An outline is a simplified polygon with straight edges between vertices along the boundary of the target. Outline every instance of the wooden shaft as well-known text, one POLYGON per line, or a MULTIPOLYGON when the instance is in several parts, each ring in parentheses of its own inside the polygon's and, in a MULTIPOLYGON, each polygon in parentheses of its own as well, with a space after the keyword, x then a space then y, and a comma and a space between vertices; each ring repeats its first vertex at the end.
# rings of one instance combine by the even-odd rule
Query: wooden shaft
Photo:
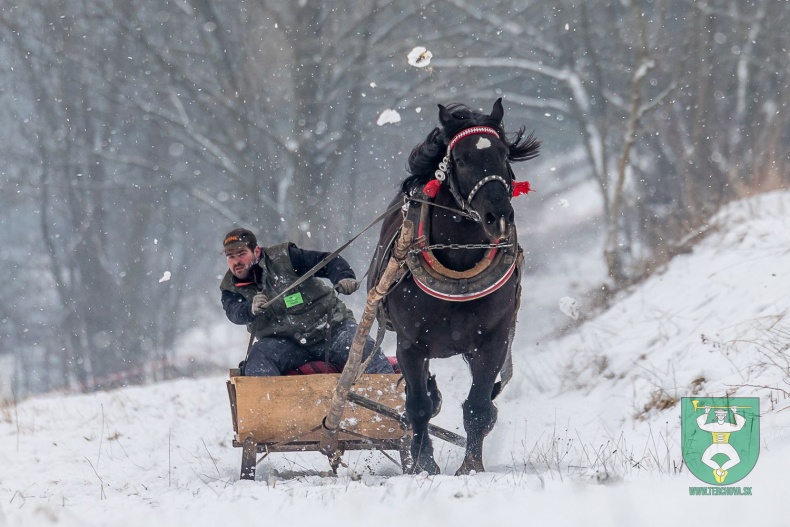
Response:
POLYGON ((328 412, 323 424, 324 436, 320 443, 320 449, 323 454, 331 456, 337 452, 339 425, 348 395, 360 367, 363 350, 368 335, 375 319, 377 305, 386 294, 394 281, 398 270, 404 261, 413 238, 413 222, 404 220, 399 237, 394 248, 393 253, 382 276, 377 285, 368 292, 366 304, 351 346, 348 359, 336 386, 328 412))

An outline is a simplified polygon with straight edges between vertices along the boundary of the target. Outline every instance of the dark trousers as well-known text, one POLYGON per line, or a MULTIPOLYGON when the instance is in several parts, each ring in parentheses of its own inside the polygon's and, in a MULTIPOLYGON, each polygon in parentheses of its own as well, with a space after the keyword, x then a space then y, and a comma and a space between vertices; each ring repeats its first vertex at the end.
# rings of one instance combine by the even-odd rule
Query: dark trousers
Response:
MULTIPOLYGON (((251 376, 277 376, 286 371, 294 369, 313 361, 325 361, 326 343, 322 342, 308 347, 303 346, 289 339, 273 337, 260 339, 252 347, 244 367, 244 375, 251 376)), ((330 337, 329 354, 328 361, 340 371, 348 359, 350 349, 357 327, 356 323, 350 322, 333 331, 330 337)), ((365 372, 370 373, 393 373, 392 367, 380 348, 377 348, 365 372)), ((368 358, 375 344, 374 340, 368 336, 363 352, 363 362, 368 358)))

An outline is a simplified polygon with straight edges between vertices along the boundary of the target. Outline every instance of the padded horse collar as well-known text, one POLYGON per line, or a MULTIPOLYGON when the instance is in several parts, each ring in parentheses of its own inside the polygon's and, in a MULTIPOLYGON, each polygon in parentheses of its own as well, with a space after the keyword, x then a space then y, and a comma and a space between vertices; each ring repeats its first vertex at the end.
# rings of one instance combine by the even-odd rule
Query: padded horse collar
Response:
POLYGON ((417 286, 428 295, 447 301, 460 302, 470 301, 484 297, 496 291, 507 282, 519 266, 523 258, 517 242, 516 230, 512 227, 502 247, 489 247, 484 256, 475 266, 466 271, 455 271, 447 268, 438 261, 429 248, 430 216, 430 197, 421 192, 417 192, 418 201, 407 202, 406 218, 412 221, 417 227, 417 237, 413 243, 414 249, 409 252, 406 259, 407 265, 417 286))

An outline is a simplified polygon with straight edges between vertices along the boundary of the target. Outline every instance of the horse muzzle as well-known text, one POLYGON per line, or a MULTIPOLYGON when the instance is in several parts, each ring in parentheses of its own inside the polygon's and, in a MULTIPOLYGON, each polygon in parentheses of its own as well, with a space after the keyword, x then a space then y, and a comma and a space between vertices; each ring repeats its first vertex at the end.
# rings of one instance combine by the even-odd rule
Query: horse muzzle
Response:
POLYGON ((505 211, 487 211, 482 214, 482 226, 489 238, 494 241, 500 241, 505 239, 509 236, 514 223, 514 212, 511 206, 505 211))

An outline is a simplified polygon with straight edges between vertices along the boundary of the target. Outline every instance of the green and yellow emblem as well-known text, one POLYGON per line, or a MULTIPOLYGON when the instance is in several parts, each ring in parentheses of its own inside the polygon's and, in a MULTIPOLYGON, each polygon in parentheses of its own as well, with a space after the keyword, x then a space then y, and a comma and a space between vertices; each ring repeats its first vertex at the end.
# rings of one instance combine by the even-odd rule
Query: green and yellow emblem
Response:
POLYGON ((681 406, 682 450, 684 460, 691 473, 704 482, 714 485, 726 485, 736 483, 748 475, 755 465, 759 454, 760 443, 759 434, 759 398, 682 398, 681 406))

